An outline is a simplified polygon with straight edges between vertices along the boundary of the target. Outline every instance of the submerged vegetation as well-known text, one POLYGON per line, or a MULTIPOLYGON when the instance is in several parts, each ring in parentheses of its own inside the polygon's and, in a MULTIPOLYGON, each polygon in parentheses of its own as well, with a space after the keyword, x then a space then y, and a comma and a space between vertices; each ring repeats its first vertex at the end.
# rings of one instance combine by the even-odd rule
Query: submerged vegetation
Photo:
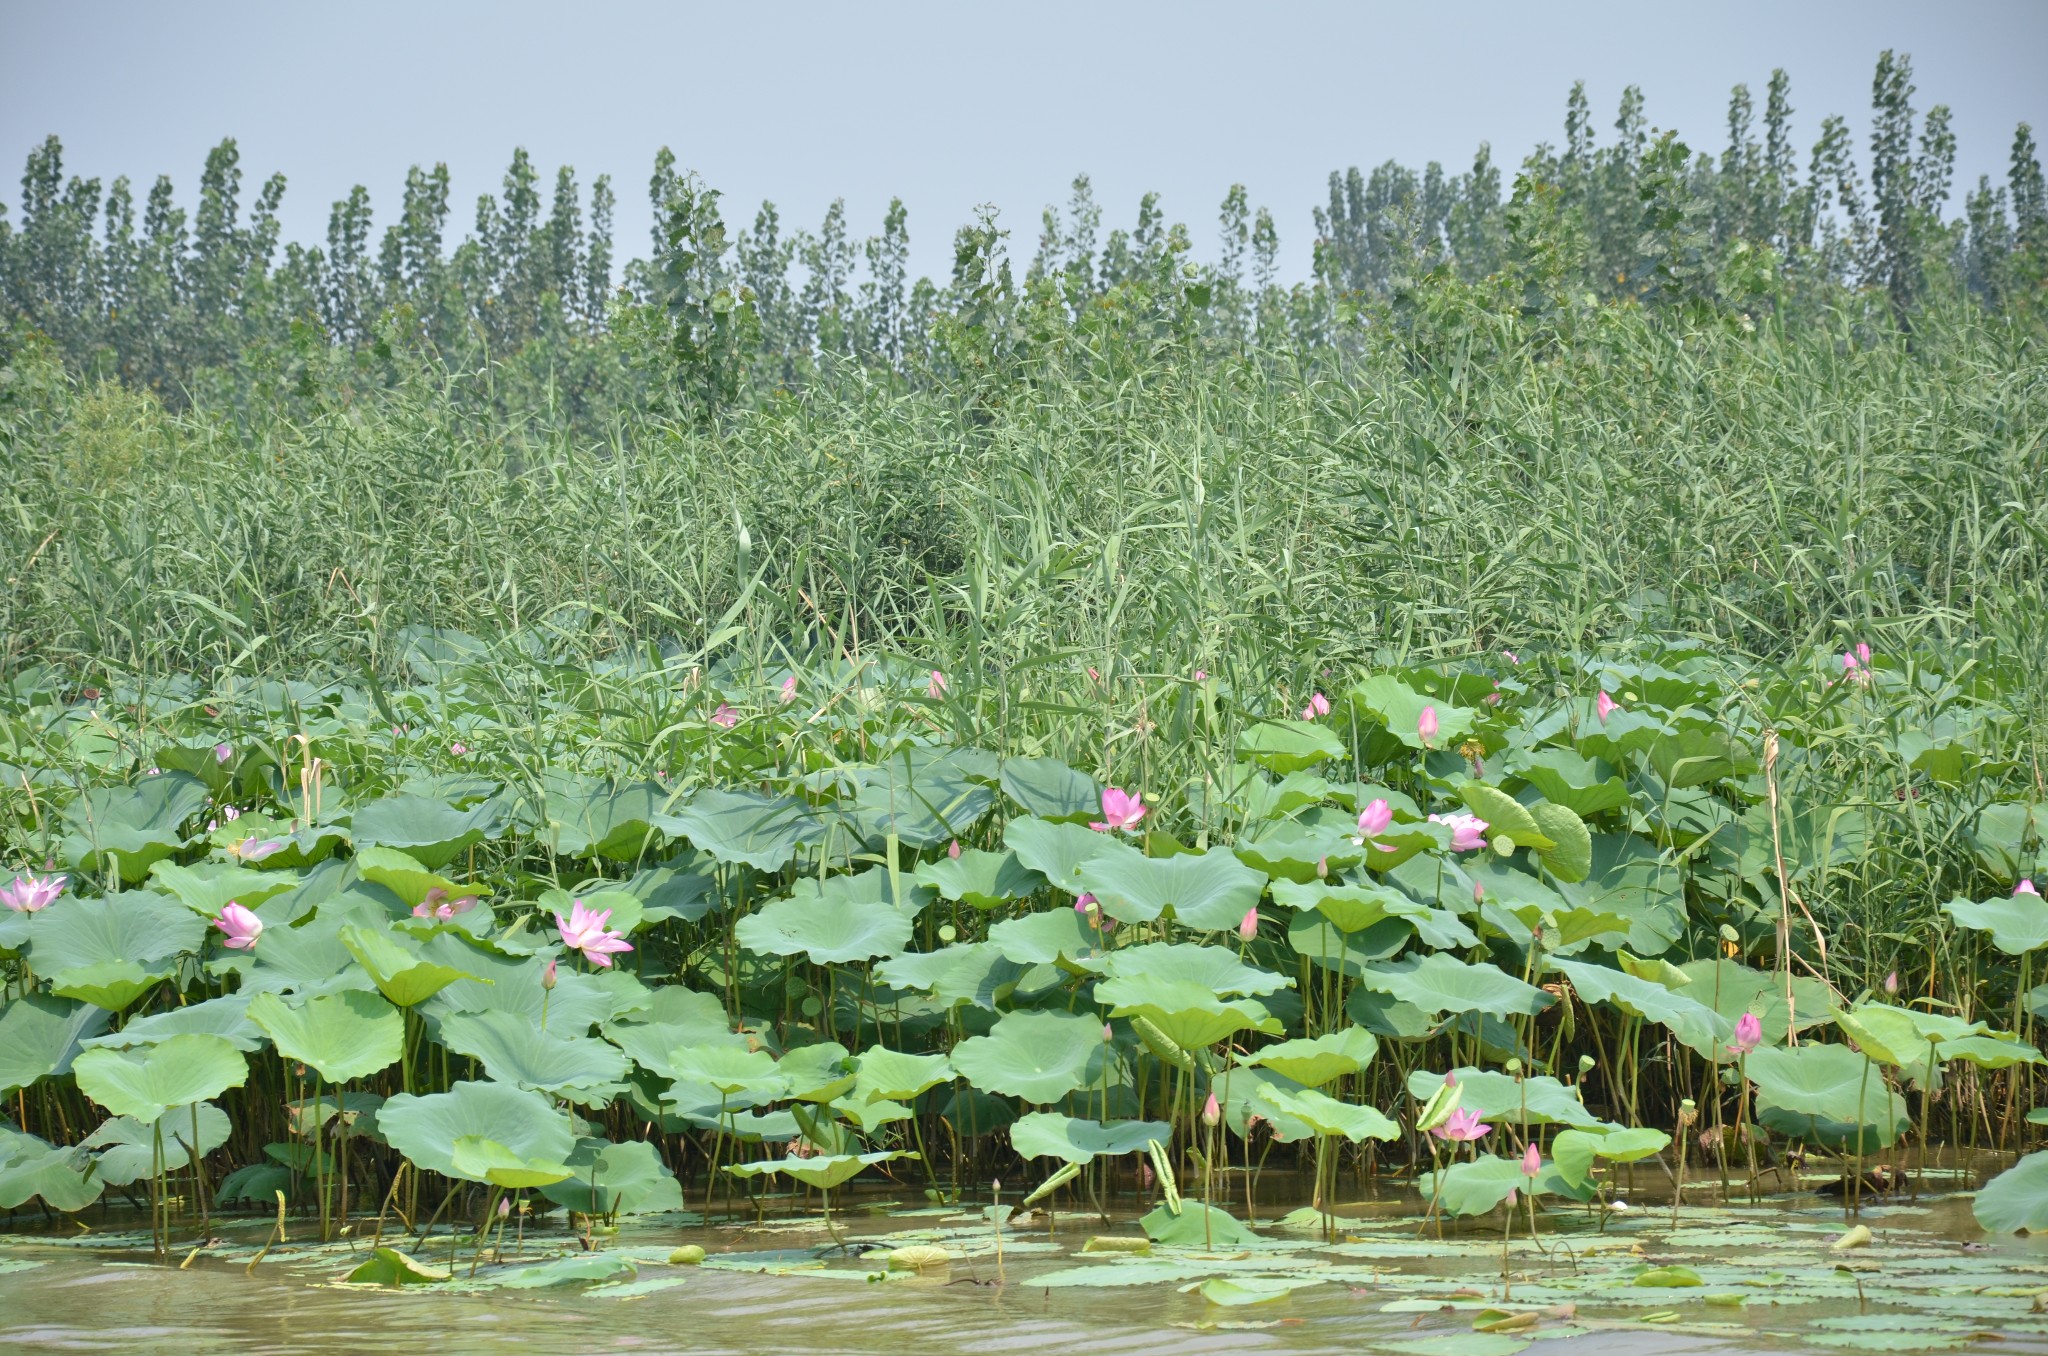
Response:
MULTIPOLYGON (((1459 1256, 1499 1244, 1506 1304, 1512 1253, 1574 1228, 1636 1236, 1653 1179, 1671 1200, 1657 1266, 1589 1253, 1582 1290, 1736 1285, 1667 1256, 1697 1234, 1769 1253, 1756 1203, 1838 1177, 1844 1204, 1950 1186, 1977 1158, 2033 1147, 2048 807, 2040 173, 2024 129, 2007 198, 1981 187, 1966 223, 1944 226, 1946 114, 1914 123, 1904 65, 1886 57, 1870 216, 1838 121, 1795 183, 1776 81, 1769 144, 1701 163, 1625 109, 1622 142, 1596 154, 1577 100, 1567 150, 1533 158, 1505 203, 1482 169, 1335 190, 1311 285, 1271 278, 1271 221, 1225 205, 1255 257, 1195 269, 1156 213, 1097 253, 1093 204, 1079 199, 1020 283, 991 221, 963 232, 953 284, 903 291, 900 215, 853 293, 847 242, 806 241, 800 286, 768 213, 731 268, 713 194, 661 167, 662 253, 610 297, 609 244, 577 243, 574 190, 542 229, 530 182, 451 257, 410 207, 371 286, 366 204, 323 256, 244 241, 216 184, 197 253, 166 247, 156 302, 109 304, 115 245, 55 252, 55 189, 1 246, 15 319, 1 379, 1 610, 0 1207, 63 1213, 134 1201, 159 1252, 209 1250, 219 1214, 252 1209, 281 1250, 294 1211, 368 1283, 641 1285, 603 1244, 622 1216, 757 1219, 779 1192, 817 1192, 822 1250, 870 1246, 839 1198, 872 1182, 961 1218, 884 1259, 906 1274, 1018 1232, 1019 1211, 1140 1217, 1083 1269, 1184 1283, 1220 1307, 1282 1299, 1332 1257, 1459 1256), (1339 1209, 1370 1180, 1413 1202, 1401 1239, 1339 1209), (1262 1183, 1292 1180, 1308 1207, 1263 1219, 1262 1183), (501 1263, 534 1240, 567 1260, 501 1263), (92 281, 41 311, 55 275, 92 281)), ((1871 1330, 1929 1349, 2022 1319, 2029 1290, 1944 1272, 1971 1300, 1889 1280, 1924 1322, 1871 1330)), ((1974 1204, 1987 1230, 2048 1229, 2048 1155, 2028 1153, 1974 1204)), ((1862 1298, 1867 1278, 1849 1266, 1777 1297, 1862 1298)), ((1536 1318, 1488 1309, 1499 1351, 1536 1318)))

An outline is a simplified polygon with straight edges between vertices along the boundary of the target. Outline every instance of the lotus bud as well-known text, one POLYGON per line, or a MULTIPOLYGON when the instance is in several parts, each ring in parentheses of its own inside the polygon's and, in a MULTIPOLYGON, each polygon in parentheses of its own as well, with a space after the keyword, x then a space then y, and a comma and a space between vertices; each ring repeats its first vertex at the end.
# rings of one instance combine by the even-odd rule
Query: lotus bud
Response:
POLYGON ((1511 1189, 1506 1198, 1506 1205, 1511 1209, 1516 1207, 1519 1202, 1519 1191, 1511 1189))
POLYGON ((1247 912, 1238 926, 1238 933, 1242 941, 1249 942, 1257 937, 1259 926, 1259 921, 1256 906, 1252 906, 1247 912))
POLYGON ((512 1202, 509 1196, 501 1198, 498 1206, 497 1213, 501 1220, 510 1216, 512 1202))
POLYGON ((1883 988, 1887 996, 1896 996, 1899 989, 1899 982, 1896 970, 1888 972, 1883 983, 1883 988))
POLYGON ((1221 1109, 1216 1095, 1213 1090, 1209 1094, 1201 1113, 1201 1119, 1204 1125, 1212 1128, 1218 1125, 1221 1119, 1221 1109))
POLYGON ((949 843, 948 854, 949 859, 957 860, 961 855, 961 848, 957 840, 956 838, 949 843))
POLYGON ((1527 1146, 1522 1161, 1523 1176, 1534 1179, 1541 1171, 1541 1155, 1540 1150, 1536 1142, 1532 1140, 1527 1146))
POLYGON ((1329 870, 1327 856, 1317 858, 1316 875, 1319 880, 1328 880, 1329 870))
POLYGON ((1102 1028, 1102 1040, 1104 1044, 1109 1044, 1113 1042, 1114 1036, 1112 1025, 1106 1021, 1102 1028))
POLYGON ((232 746, 227 743, 222 743, 215 746, 213 752, 218 763, 226 763, 232 756, 232 746))
POLYGON ((1485 897, 1485 891, 1483 883, 1475 880, 1472 889, 1472 897, 1475 904, 1483 904, 1485 897))
POLYGON ((557 959, 550 958, 545 967, 540 981, 544 990, 551 991, 557 984, 557 959))
POLYGON ((1418 717, 1417 724, 1418 735, 1426 747, 1436 738, 1440 727, 1438 715, 1434 705, 1426 705, 1418 717))

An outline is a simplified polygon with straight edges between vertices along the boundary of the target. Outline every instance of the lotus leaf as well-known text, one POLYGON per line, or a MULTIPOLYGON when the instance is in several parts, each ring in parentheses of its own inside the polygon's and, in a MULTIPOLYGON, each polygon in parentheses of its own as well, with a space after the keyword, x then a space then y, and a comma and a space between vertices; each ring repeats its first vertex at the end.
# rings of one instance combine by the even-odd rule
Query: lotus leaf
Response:
POLYGON ((98 1048, 79 1052, 72 1066, 79 1090, 109 1111, 145 1123, 153 1122, 169 1107, 211 1099, 231 1087, 240 1087, 249 1073, 245 1057, 232 1043, 216 1035, 189 1033, 171 1037, 154 1045, 128 1050, 98 1048))
POLYGON ((1096 1001, 1112 1004, 1112 1016, 1139 1016, 1148 1020, 1184 1051, 1204 1048, 1246 1029, 1279 1035, 1282 1025, 1261 1002, 1250 998, 1221 998, 1205 985, 1189 981, 1142 975, 1102 981, 1096 985, 1096 1001))
POLYGON ((1537 788, 1547 801, 1566 808, 1581 816, 1590 816, 1627 805, 1630 799, 1627 787, 1611 766, 1599 760, 1589 760, 1568 748, 1547 748, 1511 761, 1509 770, 1537 788))
POLYGON ((1553 1140, 1550 1147, 1558 1172, 1575 1187, 1588 1181, 1595 1157, 1621 1162, 1634 1162, 1661 1152, 1671 1143, 1671 1136, 1663 1131, 1649 1128, 1613 1128, 1599 1134, 1573 1128, 1560 1132, 1553 1140))
POLYGON ((918 880, 936 889, 940 897, 986 910, 1028 896, 1045 885, 1045 878, 1020 862, 1014 852, 990 852, 978 849, 964 849, 957 858, 945 857, 921 864, 915 873, 918 880))
POLYGON ((774 900, 736 924, 735 935, 740 944, 760 955, 804 955, 817 965, 863 960, 896 954, 910 941, 912 918, 885 903, 857 904, 830 900, 815 895, 774 900))
POLYGON ((980 1091, 1010 1095, 1040 1105, 1055 1102, 1074 1090, 1100 1083, 1107 1060, 1099 1020, 1073 1013, 1046 1011, 1013 1011, 1000 1016, 988 1035, 968 1038, 954 1046, 951 1056, 953 1067, 980 1091))
POLYGON ((1878 1063, 1842 1045, 1804 1044, 1794 1048, 1759 1048, 1748 1055, 1743 1066, 1758 1092, 1758 1121, 1774 1131, 1854 1151, 1859 1142, 1866 1153, 1890 1146, 1910 1124, 1905 1103, 1888 1084, 1878 1063))
POLYGON ((111 1016, 106 1008, 86 1003, 32 993, 12 999, 0 1011, 0 1098, 6 1098, 46 1077, 68 1074, 80 1049, 107 1026, 111 1016))
POLYGON ((560 1096, 581 1105, 602 1106, 610 1100, 629 1071, 627 1058, 612 1045, 587 1036, 544 1031, 517 1013, 497 1011, 452 1014, 441 1020, 441 1041, 451 1050, 479 1060, 493 1080, 560 1096))
POLYGON ((269 1036, 282 1056, 309 1065, 328 1084, 345 1083, 380 1071, 401 1060, 405 1029, 400 1013, 377 995, 355 990, 305 999, 288 999, 264 992, 247 999, 247 1018, 269 1036))
POLYGON ((1257 1090, 1256 1098, 1274 1110, 1302 1121, 1317 1135, 1342 1137, 1354 1143, 1367 1138, 1391 1140, 1401 1133, 1397 1125, 1373 1108, 1345 1103, 1311 1088, 1290 1090, 1266 1084, 1257 1090))
POLYGON ((1725 1047, 1733 1035, 1733 1023, 1702 1003, 1646 979, 1598 965, 1553 958, 1550 967, 1567 978, 1585 1002, 1611 1004, 1633 1016, 1655 1022, 1670 1031, 1682 1044, 1709 1061, 1726 1058, 1725 1047))
POLYGON ((1100 810, 1100 785, 1092 778, 1054 759, 1036 758, 1012 758, 1002 761, 1000 789, 1028 815, 1051 821, 1085 822, 1097 816, 1100 810))
MULTIPOLYGON (((1524 1126, 1555 1124, 1590 1130, 1614 1129, 1590 1113, 1572 1090, 1550 1076, 1515 1077, 1502 1072, 1459 1067, 1454 1072, 1462 1092, 1459 1106, 1487 1121, 1501 1121, 1524 1126)), ((1406 1084, 1410 1097, 1424 1104, 1442 1084, 1445 1076, 1419 1070, 1408 1076, 1406 1084)))
POLYGON ((169 1106, 158 1120, 148 1124, 124 1115, 110 1118, 79 1143, 80 1148, 102 1150, 95 1158, 95 1174, 108 1185, 124 1186, 155 1173, 160 1132, 162 1162, 173 1167, 188 1162, 193 1149, 204 1156, 226 1143, 232 1130, 228 1116, 209 1101, 189 1106, 169 1106))
POLYGON ((376 1247, 369 1258, 350 1271, 345 1279, 353 1284, 373 1284, 389 1286, 436 1283, 448 1280, 452 1272, 447 1268, 429 1266, 394 1248, 376 1247))
POLYGON ((381 799, 356 808, 351 818, 350 830, 358 849, 380 846, 398 849, 430 871, 438 870, 468 848, 499 836, 508 822, 505 807, 493 798, 466 810, 458 810, 441 801, 403 794, 381 799))
POLYGON ((789 1082, 778 1070, 774 1057, 765 1050, 752 1050, 722 1044, 679 1048, 671 1052, 670 1063, 678 1079, 705 1083, 724 1096, 749 1095, 773 1100, 788 1095, 789 1082))
POLYGON ((176 956, 197 953, 205 943, 208 923, 170 897, 151 891, 128 891, 101 897, 64 897, 35 917, 32 923, 28 953, 36 971, 50 975, 114 963, 133 963, 148 967, 176 956))
POLYGON ((1108 835, 1092 831, 1082 825, 1027 817, 1012 820, 1004 829, 1005 844, 1023 866, 1037 872, 1058 889, 1077 894, 1087 888, 1078 881, 1082 866, 1097 854, 1106 852, 1131 853, 1135 851, 1108 835))
POLYGON ((1282 775, 1302 770, 1328 760, 1343 758, 1348 750, 1329 728, 1311 721, 1286 719, 1261 722, 1244 730, 1238 740, 1238 755, 1282 775))
POLYGON ((2023 895, 2014 895, 1976 903, 1958 897, 1941 906, 1961 928, 1989 933, 1994 946, 2008 955, 2022 955, 2048 946, 2048 909, 2042 908, 2038 899, 2023 895))
POLYGON ((75 832, 65 839, 65 859, 77 866, 108 858, 122 881, 131 884, 141 881, 154 863, 174 854, 187 843, 182 824, 204 810, 210 796, 204 782, 185 773, 173 771, 146 778, 133 787, 89 787, 63 814, 75 832))
POLYGON ((460 1135, 453 1141, 451 1155, 457 1174, 471 1180, 481 1180, 495 1186, 517 1190, 539 1188, 559 1182, 572 1175, 570 1166, 541 1158, 526 1158, 484 1135, 460 1135))
POLYGON ((1362 1027, 1353 1026, 1326 1033, 1318 1037, 1288 1040, 1264 1047, 1245 1057, 1244 1064, 1267 1068, 1306 1087, 1319 1087, 1340 1077, 1361 1072, 1377 1054, 1378 1043, 1373 1034, 1362 1027))
POLYGON ((828 1190, 842 1185, 868 1167, 880 1163, 919 1155, 897 1151, 881 1151, 859 1154, 821 1155, 727 1165, 726 1170, 742 1178, 781 1173, 820 1190, 828 1190))
POLYGON ((710 788, 699 792, 677 813, 657 815, 655 826, 670 834, 682 836, 721 863, 751 866, 765 872, 777 872, 792 862, 799 844, 820 840, 823 825, 802 802, 790 798, 710 788))
POLYGON ((38 1197, 52 1209, 70 1212, 82 1210, 100 1198, 106 1183, 93 1171, 89 1153, 77 1147, 54 1147, 39 1138, 0 1126, 0 1209, 13 1210, 38 1197))
POLYGON ((1379 673, 1355 685, 1345 694, 1350 706, 1411 749, 1425 748, 1418 728, 1423 709, 1434 706, 1439 729, 1431 743, 1438 748, 1455 748, 1472 731, 1475 721, 1474 711, 1418 692, 1399 677, 1379 673))
POLYGON ((1443 953, 1433 953, 1417 960, 1368 968, 1361 977, 1362 985, 1389 994, 1429 1014, 1479 1012, 1499 1017, 1540 1012, 1554 1001, 1547 993, 1510 976, 1489 964, 1469 965, 1443 953))
POLYGON ((593 1216, 658 1212, 683 1209, 680 1184, 662 1161, 656 1146, 640 1139, 616 1144, 601 1139, 583 1138, 565 1161, 575 1175, 541 1189, 541 1195, 570 1210, 593 1216))
POLYGON ((557 1162, 566 1158, 576 1143, 568 1115, 555 1109, 543 1096, 505 1083, 461 1081, 446 1092, 422 1096, 399 1094, 390 1097, 379 1111, 378 1126, 388 1143, 421 1169, 473 1182, 485 1182, 481 1175, 459 1170, 454 1160, 454 1143, 464 1136, 488 1137, 521 1158, 557 1162))
POLYGON ((1973 1212, 1979 1224, 1987 1230, 2005 1233, 2048 1232, 2048 1150, 2027 1154, 2014 1166, 1995 1177, 1977 1194, 1973 1202, 1973 1212))
POLYGON ((950 1081, 954 1075, 950 1061, 945 1054, 907 1054, 876 1046, 863 1051, 860 1056, 853 1097, 861 1102, 890 1101, 906 1102, 940 1083, 950 1081))
POLYGON ((788 1083, 790 1098, 807 1103, 830 1103, 852 1091, 856 1083, 857 1066, 845 1046, 833 1041, 826 1041, 789 1050, 777 1064, 777 1070, 788 1083))
POLYGON ((1070 907, 1057 906, 993 924, 988 933, 989 943, 1003 958, 1020 965, 1035 965, 1069 961, 1089 970, 1100 969, 1104 934, 1080 912, 1070 907))
POLYGON ((457 980, 480 978, 469 970, 431 960, 412 942, 401 942, 396 934, 350 924, 339 929, 339 941, 352 954, 384 997, 400 1007, 416 1006, 457 980))
POLYGON ((1240 861, 1278 881, 1315 883, 1320 873, 1344 872, 1360 864, 1372 849, 1360 846, 1349 831, 1333 825, 1312 825, 1288 822, 1262 832, 1254 838, 1236 843, 1233 849, 1240 861))
POLYGON ((161 888, 168 891, 195 913, 208 919, 218 916, 226 904, 234 901, 252 909, 265 900, 294 888, 298 883, 297 877, 284 871, 257 871, 234 865, 204 863, 194 866, 181 866, 169 860, 161 860, 151 866, 149 874, 161 888))
POLYGON ((1164 1204, 1158 1205, 1138 1221, 1151 1242, 1161 1246, 1195 1248, 1238 1248, 1261 1243, 1259 1237, 1226 1210, 1189 1199, 1176 1214, 1164 1204))
POLYGON ((1197 984, 1219 997, 1246 995, 1261 996, 1294 986, 1295 980, 1247 964, 1226 948, 1190 943, 1147 943, 1111 952, 1102 971, 1111 978, 1159 979, 1197 984))
POLYGON ((1163 858, 1148 858, 1135 853, 1099 854, 1083 863, 1078 876, 1084 888, 1097 896, 1104 913, 1124 923, 1152 922, 1169 909, 1180 925, 1209 932, 1235 928, 1263 895, 1267 877, 1245 866, 1229 851, 1217 850, 1204 853, 1185 853, 1163 858))

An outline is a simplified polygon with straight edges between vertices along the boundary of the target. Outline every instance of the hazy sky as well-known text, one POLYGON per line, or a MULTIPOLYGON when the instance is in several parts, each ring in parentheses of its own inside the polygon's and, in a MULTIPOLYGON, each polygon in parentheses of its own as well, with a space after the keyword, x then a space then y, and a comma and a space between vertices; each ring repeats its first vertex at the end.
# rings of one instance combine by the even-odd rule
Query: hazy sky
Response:
POLYGON ((1585 79, 1604 141, 1624 85, 1641 84, 1654 125, 1677 128, 1695 148, 1721 148, 1729 87, 1747 81, 1760 105, 1773 66, 1790 71, 1799 144, 1809 146, 1825 113, 1847 114, 1865 147, 1872 65, 1887 46, 1912 54, 1920 108, 1947 101, 1956 116, 1959 191, 1985 172, 2002 181, 2016 122, 2048 134, 2048 4, 2038 0, 1819 3, 1283 4, 1144 3, 926 4, 436 3, 0 3, 0 202, 18 203, 12 168, 48 132, 62 136, 68 172, 138 183, 168 171, 189 204, 206 150, 225 135, 239 139, 247 194, 273 170, 287 174, 287 238, 322 239, 330 202, 365 183, 381 227, 393 219, 407 165, 446 161, 454 177, 453 236, 468 232, 477 193, 496 190, 513 146, 526 146, 550 183, 558 163, 612 176, 621 203, 616 234, 626 253, 647 252, 646 180, 660 144, 725 192, 728 222, 744 227, 764 196, 781 206, 785 226, 815 226, 833 197, 844 197, 855 234, 874 233, 892 194, 907 202, 915 270, 944 276, 952 231, 983 201, 1000 205, 1016 252, 1029 258, 1043 204, 1064 200, 1075 172, 1091 173, 1109 226, 1130 226, 1141 192, 1158 189, 1170 217, 1189 222, 1200 256, 1214 255, 1216 207, 1233 181, 1275 212, 1289 274, 1306 271, 1315 206, 1330 169, 1394 159, 1464 169, 1483 138, 1508 172, 1537 141, 1558 141, 1570 82, 1585 79))

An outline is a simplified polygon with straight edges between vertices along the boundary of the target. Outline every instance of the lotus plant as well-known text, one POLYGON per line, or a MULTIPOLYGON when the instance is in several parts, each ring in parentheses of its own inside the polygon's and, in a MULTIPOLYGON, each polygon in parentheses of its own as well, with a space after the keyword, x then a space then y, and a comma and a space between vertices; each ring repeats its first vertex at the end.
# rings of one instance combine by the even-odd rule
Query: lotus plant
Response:
POLYGON ((40 876, 31 873, 25 877, 17 875, 9 885, 0 886, 0 902, 12 911, 24 913, 38 913, 57 899, 65 889, 68 879, 66 875, 40 876))
POLYGON ((1307 721, 1329 714, 1331 706, 1326 696, 1321 691, 1316 691, 1312 695, 1310 700, 1301 712, 1301 719, 1307 721))
POLYGON ((796 702, 798 689, 798 683, 795 674, 790 674, 783 682, 780 689, 780 703, 786 705, 796 702))
POLYGON ((606 928, 613 910, 594 911, 587 908, 580 899, 575 899, 569 915, 555 914, 558 931, 565 946, 582 953, 587 961, 602 968, 611 968, 612 955, 634 949, 621 932, 606 928))
POLYGON ((2027 895, 2039 897, 2039 892, 2030 878, 2022 878, 2016 885, 2013 891, 2013 896, 2027 895))
POLYGON ((729 703, 721 703, 716 709, 710 718, 711 722, 722 729, 731 729, 738 723, 739 717, 737 712, 729 703))
POLYGON ((1478 1114, 1460 1107, 1451 1111, 1445 1121, 1431 1130, 1431 1134, 1448 1142, 1465 1143, 1473 1142, 1491 1133, 1493 1127, 1481 1121, 1478 1114))
POLYGON ((1595 704, 1597 717, 1604 726, 1612 714, 1617 711, 1624 709, 1603 689, 1597 695, 1595 704))
POLYGON ((1449 827, 1452 832, 1452 850, 1459 852, 1474 851, 1486 846, 1488 822, 1469 812, 1457 812, 1446 815, 1430 814, 1429 821, 1449 827))
POLYGON ((215 746, 213 752, 217 763, 225 764, 232 756, 233 751, 231 744, 223 742, 215 746))
POLYGON ((229 901, 223 908, 221 914, 213 920, 213 926, 225 934, 225 945, 230 949, 248 950, 253 948, 264 928, 264 923, 253 911, 234 901, 229 901))
POLYGON ((284 850, 287 845, 282 839, 262 839, 252 836, 241 840, 228 849, 231 855, 243 862, 255 863, 284 850))
POLYGON ((1417 733, 1424 746, 1429 747, 1437 736, 1440 726, 1438 714, 1434 705, 1425 705, 1417 719, 1417 733))
POLYGON ((934 669, 929 672, 929 677, 927 685, 927 695, 930 700, 936 701, 941 700, 946 696, 948 689, 948 683, 942 671, 934 669))
POLYGON ((1379 835, 1385 832, 1391 827, 1393 820, 1392 809, 1385 798, 1376 798, 1361 811, 1357 823, 1358 835, 1352 840, 1360 846, 1369 846, 1381 852, 1395 852, 1395 848, 1375 841, 1379 835))
POLYGON ((439 886, 430 888, 421 903, 415 906, 412 911, 414 917, 445 922, 460 914, 466 913, 475 907, 477 900, 473 895, 450 900, 447 890, 439 886))
POLYGON ((1105 820, 1092 822, 1089 827, 1098 832, 1117 830, 1128 832, 1134 830, 1147 811, 1140 794, 1128 793, 1119 787, 1106 787, 1100 797, 1105 820))
POLYGON ((1259 916, 1256 906, 1252 906, 1246 913, 1238 926, 1238 934, 1241 940, 1248 943, 1256 938, 1259 930, 1259 916))

